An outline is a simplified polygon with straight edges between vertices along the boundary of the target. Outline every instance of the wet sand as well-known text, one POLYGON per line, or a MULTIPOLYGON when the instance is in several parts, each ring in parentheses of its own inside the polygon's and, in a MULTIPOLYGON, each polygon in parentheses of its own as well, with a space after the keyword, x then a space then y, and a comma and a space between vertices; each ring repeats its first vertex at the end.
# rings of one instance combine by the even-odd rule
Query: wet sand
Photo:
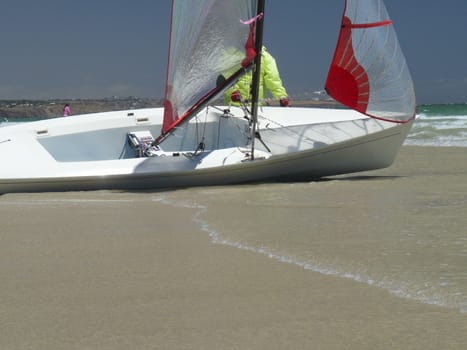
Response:
MULTIPOLYGON (((200 208, 177 208, 163 203, 165 193, 98 191, 36 194, 8 194, 0 196, 0 349, 322 349, 465 349, 467 345, 467 315, 456 310, 399 298, 382 289, 338 277, 326 276, 255 253, 212 243, 208 235, 192 220, 200 208)), ((402 190, 422 191, 433 184, 454 191, 457 182, 465 200, 467 193, 467 149, 452 148, 403 147, 395 164, 388 169, 351 176, 338 177, 351 184, 355 178, 377 183, 378 177, 396 182, 410 181, 410 186, 400 186, 402 190)), ((381 179, 381 191, 391 191, 391 187, 385 187, 381 179)), ((314 214, 310 212, 310 220, 320 220, 314 214)))

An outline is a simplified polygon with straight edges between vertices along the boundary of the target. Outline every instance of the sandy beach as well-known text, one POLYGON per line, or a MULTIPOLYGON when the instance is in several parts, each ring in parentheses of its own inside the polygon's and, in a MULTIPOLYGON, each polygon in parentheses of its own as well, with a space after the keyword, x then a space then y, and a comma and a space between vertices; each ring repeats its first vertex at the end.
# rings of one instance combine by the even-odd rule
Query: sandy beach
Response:
MULTIPOLYGON (((199 219, 207 220, 218 231, 234 231, 231 221, 232 210, 241 212, 224 198, 202 204, 216 206, 216 210, 205 212, 194 197, 204 189, 189 189, 170 192, 130 192, 108 191, 25 194, 5 194, 0 196, 0 349, 47 349, 236 349, 448 349, 459 350, 467 348, 467 315, 454 308, 433 305, 395 295, 384 289, 337 276, 325 275, 251 251, 214 243, 199 219), (185 200, 185 205, 173 205, 173 198, 185 200)), ((385 198, 405 200, 424 197, 437 208, 425 215, 423 207, 415 208, 420 215, 410 215, 411 225, 423 228, 442 223, 447 231, 463 229, 467 226, 465 211, 467 203, 467 148, 405 147, 392 167, 384 170, 336 177, 335 186, 327 188, 326 199, 343 192, 350 195, 364 191, 385 198)), ((407 208, 382 201, 379 220, 367 221, 366 231, 377 230, 381 222, 391 226, 388 216, 404 218, 407 208)), ((310 222, 319 223, 332 208, 308 212, 310 222)), ((337 220, 323 229, 322 234, 333 234, 336 228, 349 223, 337 220)), ((311 194, 321 195, 319 187, 327 186, 325 181, 306 187, 311 194)), ((218 193, 222 197, 222 189, 210 188, 211 197, 218 193)), ((285 221, 277 230, 286 230, 290 222, 285 221)), ((359 197, 354 196, 355 207, 360 206, 359 197)), ((401 222, 393 222, 394 230, 401 227, 401 222)), ((248 191, 248 187, 238 186, 239 191, 248 191)))

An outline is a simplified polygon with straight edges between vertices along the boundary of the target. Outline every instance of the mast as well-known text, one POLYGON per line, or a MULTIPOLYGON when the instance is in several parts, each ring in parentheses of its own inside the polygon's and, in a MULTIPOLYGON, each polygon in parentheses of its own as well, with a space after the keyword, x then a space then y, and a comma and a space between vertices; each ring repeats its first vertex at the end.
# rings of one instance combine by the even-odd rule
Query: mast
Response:
POLYGON ((251 146, 251 160, 254 160, 254 150, 255 146, 256 130, 258 115, 258 110, 259 90, 261 75, 261 60, 262 56, 263 36, 264 14, 265 0, 258 0, 257 15, 263 14, 258 19, 256 23, 255 44, 255 48, 256 54, 254 64, 252 83, 251 89, 252 91, 252 98, 251 115, 252 119, 251 134, 252 145, 251 146))

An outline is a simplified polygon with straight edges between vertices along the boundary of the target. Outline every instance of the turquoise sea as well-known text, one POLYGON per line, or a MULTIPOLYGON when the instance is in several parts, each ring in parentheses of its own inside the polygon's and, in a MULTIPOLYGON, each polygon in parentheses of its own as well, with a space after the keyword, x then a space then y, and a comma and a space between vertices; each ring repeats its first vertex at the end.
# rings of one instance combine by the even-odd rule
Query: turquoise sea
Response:
POLYGON ((432 146, 448 146, 467 147, 467 103, 462 104, 429 104, 417 106, 417 119, 405 143, 407 145, 432 146))

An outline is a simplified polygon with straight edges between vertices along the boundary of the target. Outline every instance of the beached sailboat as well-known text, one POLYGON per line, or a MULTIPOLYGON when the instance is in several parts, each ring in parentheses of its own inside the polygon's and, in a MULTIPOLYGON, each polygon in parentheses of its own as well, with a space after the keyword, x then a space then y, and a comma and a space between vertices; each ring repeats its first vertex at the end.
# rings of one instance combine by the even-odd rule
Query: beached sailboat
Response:
POLYGON ((327 92, 350 109, 288 108, 260 106, 258 99, 259 69, 261 61, 262 29, 265 16, 265 0, 173 0, 169 59, 164 108, 158 108, 100 113, 45 120, 0 128, 0 193, 10 192, 109 189, 145 189, 216 185, 265 181, 314 179, 326 176, 382 168, 392 163, 411 126, 415 113, 415 97, 409 72, 383 1, 377 0, 346 0, 340 35, 326 83, 327 92), (239 107, 214 105, 217 98, 241 76, 253 70, 253 98, 249 105, 239 107))

